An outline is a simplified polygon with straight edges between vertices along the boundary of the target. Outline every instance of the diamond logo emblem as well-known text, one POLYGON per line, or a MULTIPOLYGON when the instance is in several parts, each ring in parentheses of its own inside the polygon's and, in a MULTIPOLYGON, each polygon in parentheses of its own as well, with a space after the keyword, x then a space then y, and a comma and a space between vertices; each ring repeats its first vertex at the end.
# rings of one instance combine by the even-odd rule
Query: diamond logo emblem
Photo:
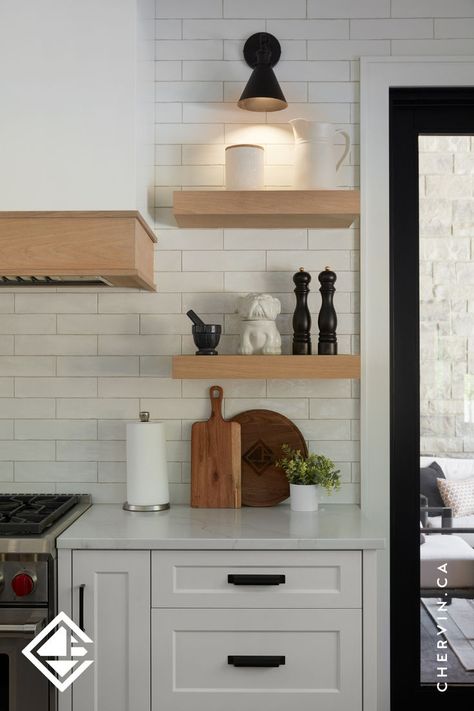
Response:
POLYGON ((60 692, 64 691, 94 662, 90 657, 92 650, 90 646, 93 642, 64 612, 60 613, 21 651, 29 660, 60 692))
POLYGON ((261 440, 257 440, 243 456, 243 458, 257 474, 261 475, 267 467, 274 463, 275 458, 272 450, 261 440))

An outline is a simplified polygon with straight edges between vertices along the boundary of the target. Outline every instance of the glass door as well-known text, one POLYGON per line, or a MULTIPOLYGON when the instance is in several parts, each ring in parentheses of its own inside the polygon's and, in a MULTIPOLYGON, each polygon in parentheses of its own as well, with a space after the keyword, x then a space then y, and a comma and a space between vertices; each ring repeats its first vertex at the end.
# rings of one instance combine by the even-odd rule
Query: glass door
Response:
POLYGON ((474 700, 474 88, 397 89, 390 91, 391 399, 391 648, 392 710, 413 701, 438 709, 452 710, 455 704, 474 700))

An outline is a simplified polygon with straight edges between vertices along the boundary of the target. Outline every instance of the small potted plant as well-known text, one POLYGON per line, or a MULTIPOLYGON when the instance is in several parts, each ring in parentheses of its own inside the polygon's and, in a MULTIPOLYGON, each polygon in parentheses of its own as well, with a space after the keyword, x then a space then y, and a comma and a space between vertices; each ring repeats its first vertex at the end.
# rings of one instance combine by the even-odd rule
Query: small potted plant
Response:
POLYGON ((334 463, 328 458, 320 454, 312 453, 305 457, 300 450, 293 450, 286 444, 281 446, 284 456, 275 464, 284 471, 290 484, 290 506, 293 511, 318 511, 318 490, 323 487, 329 494, 340 488, 340 471, 335 469, 334 463))

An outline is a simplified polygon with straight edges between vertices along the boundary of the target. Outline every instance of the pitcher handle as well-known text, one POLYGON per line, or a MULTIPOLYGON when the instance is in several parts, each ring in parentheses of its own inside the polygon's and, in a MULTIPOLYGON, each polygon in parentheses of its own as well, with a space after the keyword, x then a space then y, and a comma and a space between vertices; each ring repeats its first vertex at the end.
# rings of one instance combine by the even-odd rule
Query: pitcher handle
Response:
POLYGON ((350 138, 347 132, 341 129, 337 129, 336 132, 344 136, 345 140, 345 148, 342 156, 338 162, 337 163, 336 168, 336 172, 340 167, 344 160, 347 156, 350 150, 351 146, 350 138))

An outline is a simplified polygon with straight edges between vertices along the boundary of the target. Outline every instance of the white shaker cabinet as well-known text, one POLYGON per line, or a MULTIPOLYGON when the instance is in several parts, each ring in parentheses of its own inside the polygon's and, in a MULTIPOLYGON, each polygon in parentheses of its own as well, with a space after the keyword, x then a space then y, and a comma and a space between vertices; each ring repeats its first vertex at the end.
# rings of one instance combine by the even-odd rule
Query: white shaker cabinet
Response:
POLYGON ((74 551, 72 558, 72 593, 73 619, 79 622, 79 587, 84 584, 84 606, 83 611, 85 632, 94 642, 94 664, 72 686, 72 711, 150 711, 150 667, 149 658, 150 636, 150 553, 141 551, 74 551))

